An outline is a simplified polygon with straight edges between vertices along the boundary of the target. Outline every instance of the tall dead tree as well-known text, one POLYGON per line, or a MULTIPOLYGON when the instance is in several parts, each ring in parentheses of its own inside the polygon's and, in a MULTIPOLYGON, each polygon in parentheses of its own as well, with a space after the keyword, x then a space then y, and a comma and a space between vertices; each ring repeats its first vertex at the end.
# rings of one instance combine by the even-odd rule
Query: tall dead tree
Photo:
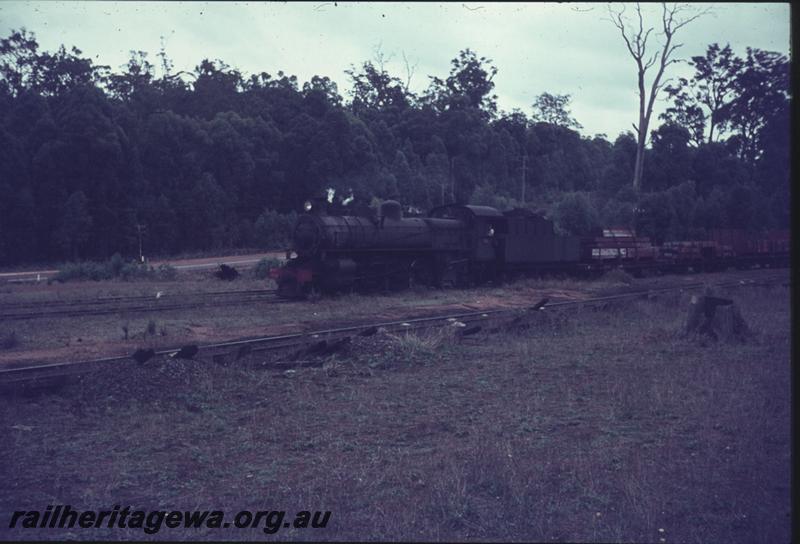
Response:
POLYGON ((667 66, 679 61, 671 56, 683 44, 673 43, 673 37, 677 31, 707 12, 707 10, 682 18, 679 14, 693 8, 688 5, 679 5, 675 4, 670 7, 663 3, 661 26, 662 30, 659 34, 663 36, 663 43, 660 50, 650 55, 647 51, 647 41, 654 27, 645 28, 640 4, 636 3, 637 24, 630 25, 625 16, 626 4, 616 11, 610 4, 608 8, 611 21, 620 31, 627 48, 637 64, 639 105, 639 122, 633 126, 637 136, 637 151, 633 181, 634 190, 640 190, 643 171, 645 147, 649 124, 656 96, 666 83, 662 78, 667 66), (647 72, 652 66, 657 66, 657 72, 651 83, 648 95, 645 78, 647 72))

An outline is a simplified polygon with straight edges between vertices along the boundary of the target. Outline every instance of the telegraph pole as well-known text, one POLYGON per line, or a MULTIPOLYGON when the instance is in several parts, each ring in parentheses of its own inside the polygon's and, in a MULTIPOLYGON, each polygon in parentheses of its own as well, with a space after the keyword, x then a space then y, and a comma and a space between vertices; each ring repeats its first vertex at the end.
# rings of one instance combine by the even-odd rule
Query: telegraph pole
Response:
POLYGON ((144 260, 142 248, 142 235, 146 228, 147 227, 143 224, 138 223, 134 226, 136 226, 138 236, 139 252, 140 262, 144 264, 144 260))
POLYGON ((450 196, 451 202, 455 203, 455 187, 454 164, 454 157, 451 157, 449 163, 449 175, 451 184, 451 188, 450 190, 451 194, 450 196))
POLYGON ((522 167, 521 190, 521 201, 524 205, 525 201, 526 177, 526 163, 527 155, 523 153, 522 160, 522 167))

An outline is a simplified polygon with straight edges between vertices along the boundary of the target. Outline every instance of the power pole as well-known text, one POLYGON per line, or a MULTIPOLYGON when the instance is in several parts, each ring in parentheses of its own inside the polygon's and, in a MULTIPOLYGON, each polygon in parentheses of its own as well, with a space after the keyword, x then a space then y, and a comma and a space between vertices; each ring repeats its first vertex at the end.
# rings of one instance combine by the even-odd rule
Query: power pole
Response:
POLYGON ((144 260, 142 248, 142 235, 145 230, 146 232, 146 225, 138 223, 134 226, 136 226, 138 236, 139 252, 140 262, 144 264, 144 260))
POLYGON ((449 174, 451 186, 451 191, 450 189, 451 194, 450 196, 451 202, 455 203, 455 187, 454 164, 454 157, 451 157, 449 163, 449 174))
POLYGON ((526 179, 526 163, 527 155, 523 153, 522 160, 522 168, 521 191, 521 201, 524 205, 525 201, 526 179))

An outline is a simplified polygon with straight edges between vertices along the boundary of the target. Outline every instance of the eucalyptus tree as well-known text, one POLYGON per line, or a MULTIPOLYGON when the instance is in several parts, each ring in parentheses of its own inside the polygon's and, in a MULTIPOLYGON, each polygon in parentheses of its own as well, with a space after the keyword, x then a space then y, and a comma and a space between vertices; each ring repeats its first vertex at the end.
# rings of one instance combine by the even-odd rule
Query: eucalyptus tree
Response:
POLYGON ((645 24, 640 4, 636 3, 636 20, 632 25, 625 14, 626 4, 617 10, 609 4, 608 10, 611 21, 620 32, 629 53, 635 62, 637 70, 637 89, 639 100, 638 123, 632 124, 637 137, 637 152, 632 183, 635 190, 640 190, 644 169, 645 149, 649 126, 656 97, 667 83, 663 80, 667 67, 680 61, 674 57, 675 52, 682 44, 673 42, 676 33, 708 11, 686 13, 694 8, 684 5, 672 5, 662 4, 662 9, 659 34, 663 37, 659 48, 652 54, 648 48, 648 41, 655 27, 645 24), (652 68, 656 69, 648 90, 646 82, 647 73, 652 68))

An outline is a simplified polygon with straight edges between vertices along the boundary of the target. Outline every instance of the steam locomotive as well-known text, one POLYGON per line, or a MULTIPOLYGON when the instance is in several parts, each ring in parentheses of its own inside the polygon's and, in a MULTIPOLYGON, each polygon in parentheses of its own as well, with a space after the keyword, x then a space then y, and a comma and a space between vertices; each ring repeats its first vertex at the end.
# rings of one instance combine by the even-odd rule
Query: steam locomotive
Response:
POLYGON ((551 220, 528 209, 514 209, 503 212, 491 207, 453 204, 437 207, 422 217, 404 217, 401 205, 393 200, 383 202, 376 214, 370 207, 350 215, 331 214, 324 199, 306 202, 306 213, 299 216, 294 229, 292 246, 284 266, 270 272, 278 287, 278 294, 285 297, 302 297, 313 291, 332 292, 350 289, 401 289, 413 284, 461 287, 495 281, 522 274, 557 272, 576 274, 597 274, 614 267, 620 267, 636 275, 647 269, 659 271, 710 270, 738 267, 789 265, 789 231, 768 231, 755 238, 739 230, 714 231, 709 240, 665 243, 659 246, 625 228, 607 228, 591 237, 557 235, 551 220))

